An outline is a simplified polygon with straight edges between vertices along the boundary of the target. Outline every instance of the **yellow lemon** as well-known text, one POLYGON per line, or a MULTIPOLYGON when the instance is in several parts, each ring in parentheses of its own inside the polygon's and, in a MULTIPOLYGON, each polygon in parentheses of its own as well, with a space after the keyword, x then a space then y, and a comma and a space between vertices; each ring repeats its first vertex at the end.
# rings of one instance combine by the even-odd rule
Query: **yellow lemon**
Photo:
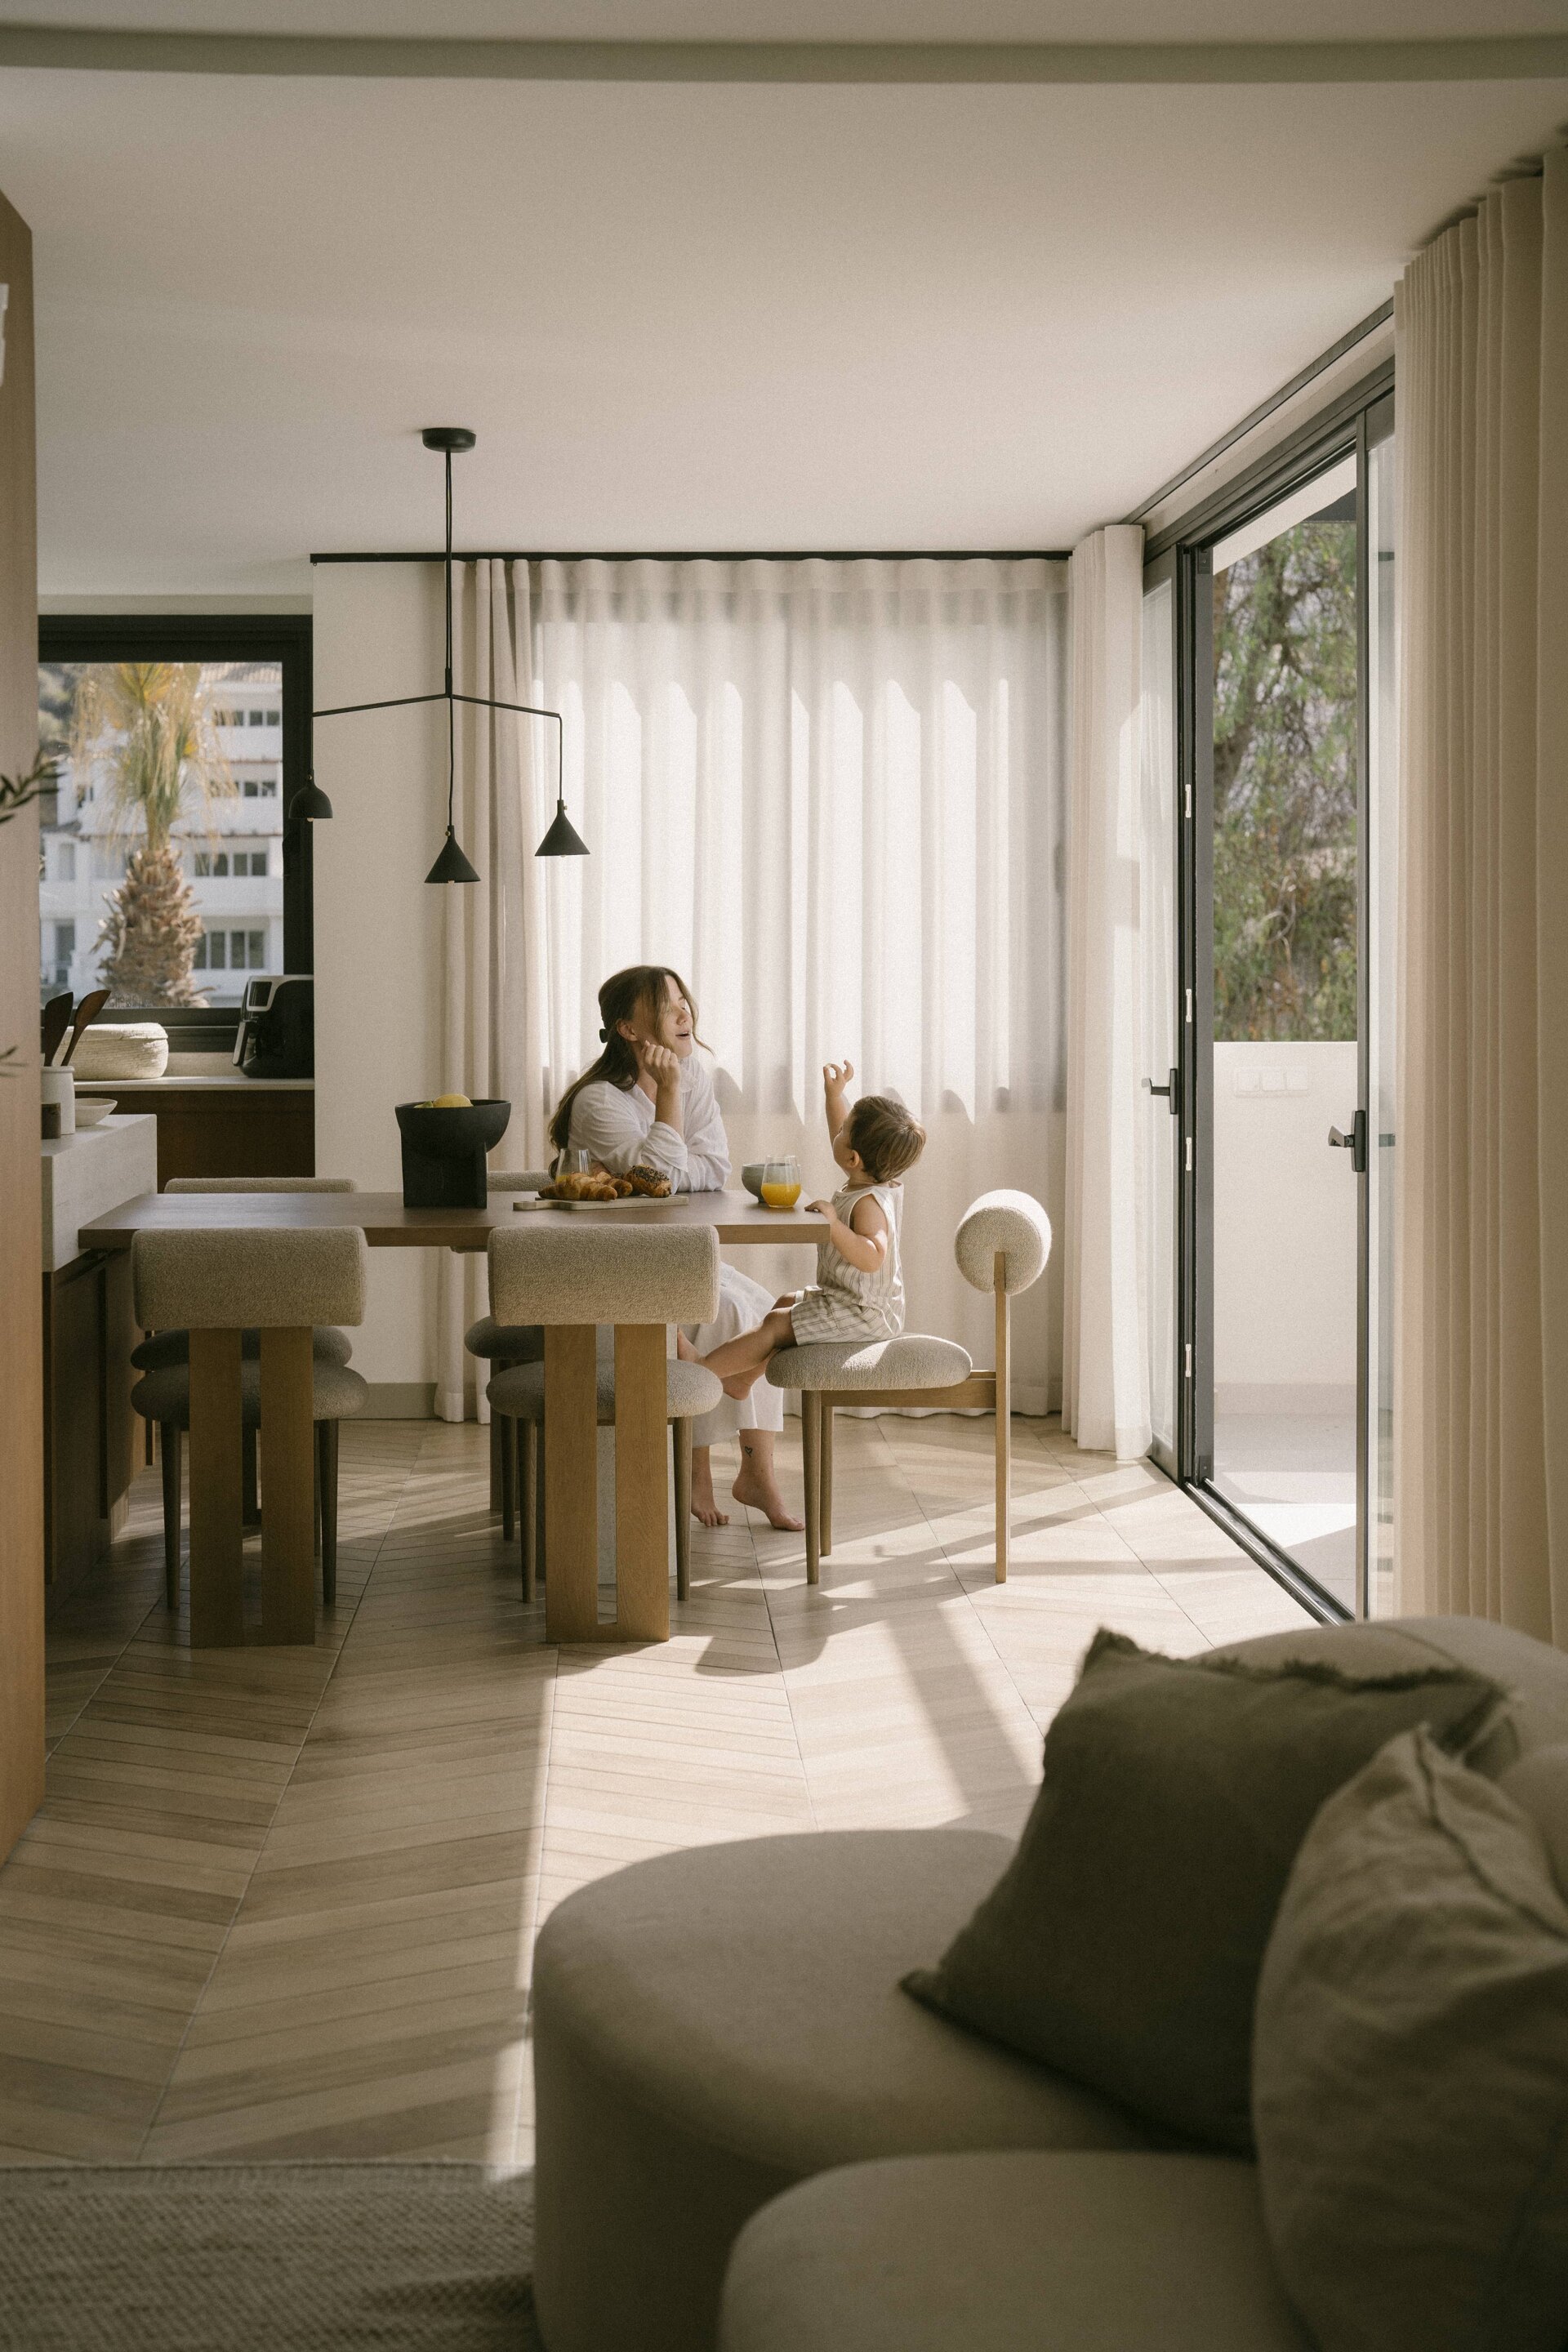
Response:
POLYGON ((433 1099, 432 1108, 468 1108, 472 1107, 470 1098, 463 1092, 445 1094, 433 1099))

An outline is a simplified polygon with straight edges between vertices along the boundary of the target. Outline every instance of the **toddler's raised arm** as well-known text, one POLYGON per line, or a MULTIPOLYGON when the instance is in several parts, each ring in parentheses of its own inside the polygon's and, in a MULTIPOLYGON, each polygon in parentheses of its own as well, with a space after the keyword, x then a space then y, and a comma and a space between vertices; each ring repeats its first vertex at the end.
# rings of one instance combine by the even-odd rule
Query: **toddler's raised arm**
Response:
POLYGON ((847 1090, 855 1075, 853 1064, 847 1060, 841 1063, 829 1063, 824 1066, 825 1105, 830 1141, 837 1137, 847 1116, 847 1090))

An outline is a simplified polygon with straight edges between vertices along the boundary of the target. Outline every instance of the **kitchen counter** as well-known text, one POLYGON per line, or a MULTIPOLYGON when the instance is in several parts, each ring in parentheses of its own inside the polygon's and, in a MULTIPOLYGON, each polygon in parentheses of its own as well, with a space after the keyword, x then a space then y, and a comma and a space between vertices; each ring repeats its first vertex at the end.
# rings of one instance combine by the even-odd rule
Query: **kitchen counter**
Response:
POLYGON ((150 1114, 114 1114, 90 1128, 41 1141, 43 1267, 47 1273, 58 1271, 82 1255, 78 1228, 123 1203, 155 1189, 157 1181, 157 1122, 150 1114))
POLYGON ((313 1092, 312 1078, 256 1079, 233 1069, 224 1076, 194 1076, 171 1072, 155 1078, 126 1079, 116 1078, 83 1079, 79 1089, 82 1094, 100 1097, 136 1094, 160 1095, 179 1091, 209 1092, 227 1090, 247 1095, 265 1091, 286 1092, 313 1092))

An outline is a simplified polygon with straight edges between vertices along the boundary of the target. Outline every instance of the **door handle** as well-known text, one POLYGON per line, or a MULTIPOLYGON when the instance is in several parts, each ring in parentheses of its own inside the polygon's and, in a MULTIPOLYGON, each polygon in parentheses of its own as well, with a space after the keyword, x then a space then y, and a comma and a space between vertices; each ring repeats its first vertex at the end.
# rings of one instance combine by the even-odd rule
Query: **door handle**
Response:
POLYGON ((1367 1122, 1365 1111, 1358 1110, 1354 1115, 1350 1133, 1342 1132, 1337 1127, 1331 1126, 1327 1141, 1332 1147, 1349 1150, 1352 1155, 1352 1168, 1356 1173, 1365 1173, 1367 1165, 1367 1122))
POLYGON ((1143 1082, 1144 1088, 1152 1096, 1163 1096, 1168 1097, 1168 1107, 1172 1116, 1179 1116, 1180 1105, 1179 1071, 1173 1068, 1168 1073, 1167 1082, 1161 1085, 1147 1077, 1143 1082))

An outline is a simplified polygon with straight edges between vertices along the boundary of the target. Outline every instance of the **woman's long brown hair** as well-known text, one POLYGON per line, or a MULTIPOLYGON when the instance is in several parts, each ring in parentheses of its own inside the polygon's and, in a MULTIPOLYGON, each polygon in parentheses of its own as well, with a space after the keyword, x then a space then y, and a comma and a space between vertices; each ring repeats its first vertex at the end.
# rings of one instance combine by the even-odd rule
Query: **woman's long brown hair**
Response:
POLYGON ((635 1046, 620 1034, 619 1024, 645 1013, 656 1027, 666 1001, 666 982, 672 980, 691 1013, 693 1035, 696 1044, 697 1009, 690 992, 679 973, 667 967, 643 965, 627 968, 609 977, 597 992, 604 1051, 565 1092, 550 1123, 549 1135, 558 1152, 567 1148, 570 1135, 572 1109, 576 1095, 588 1085, 605 1078, 624 1092, 637 1084, 639 1067, 635 1046))

